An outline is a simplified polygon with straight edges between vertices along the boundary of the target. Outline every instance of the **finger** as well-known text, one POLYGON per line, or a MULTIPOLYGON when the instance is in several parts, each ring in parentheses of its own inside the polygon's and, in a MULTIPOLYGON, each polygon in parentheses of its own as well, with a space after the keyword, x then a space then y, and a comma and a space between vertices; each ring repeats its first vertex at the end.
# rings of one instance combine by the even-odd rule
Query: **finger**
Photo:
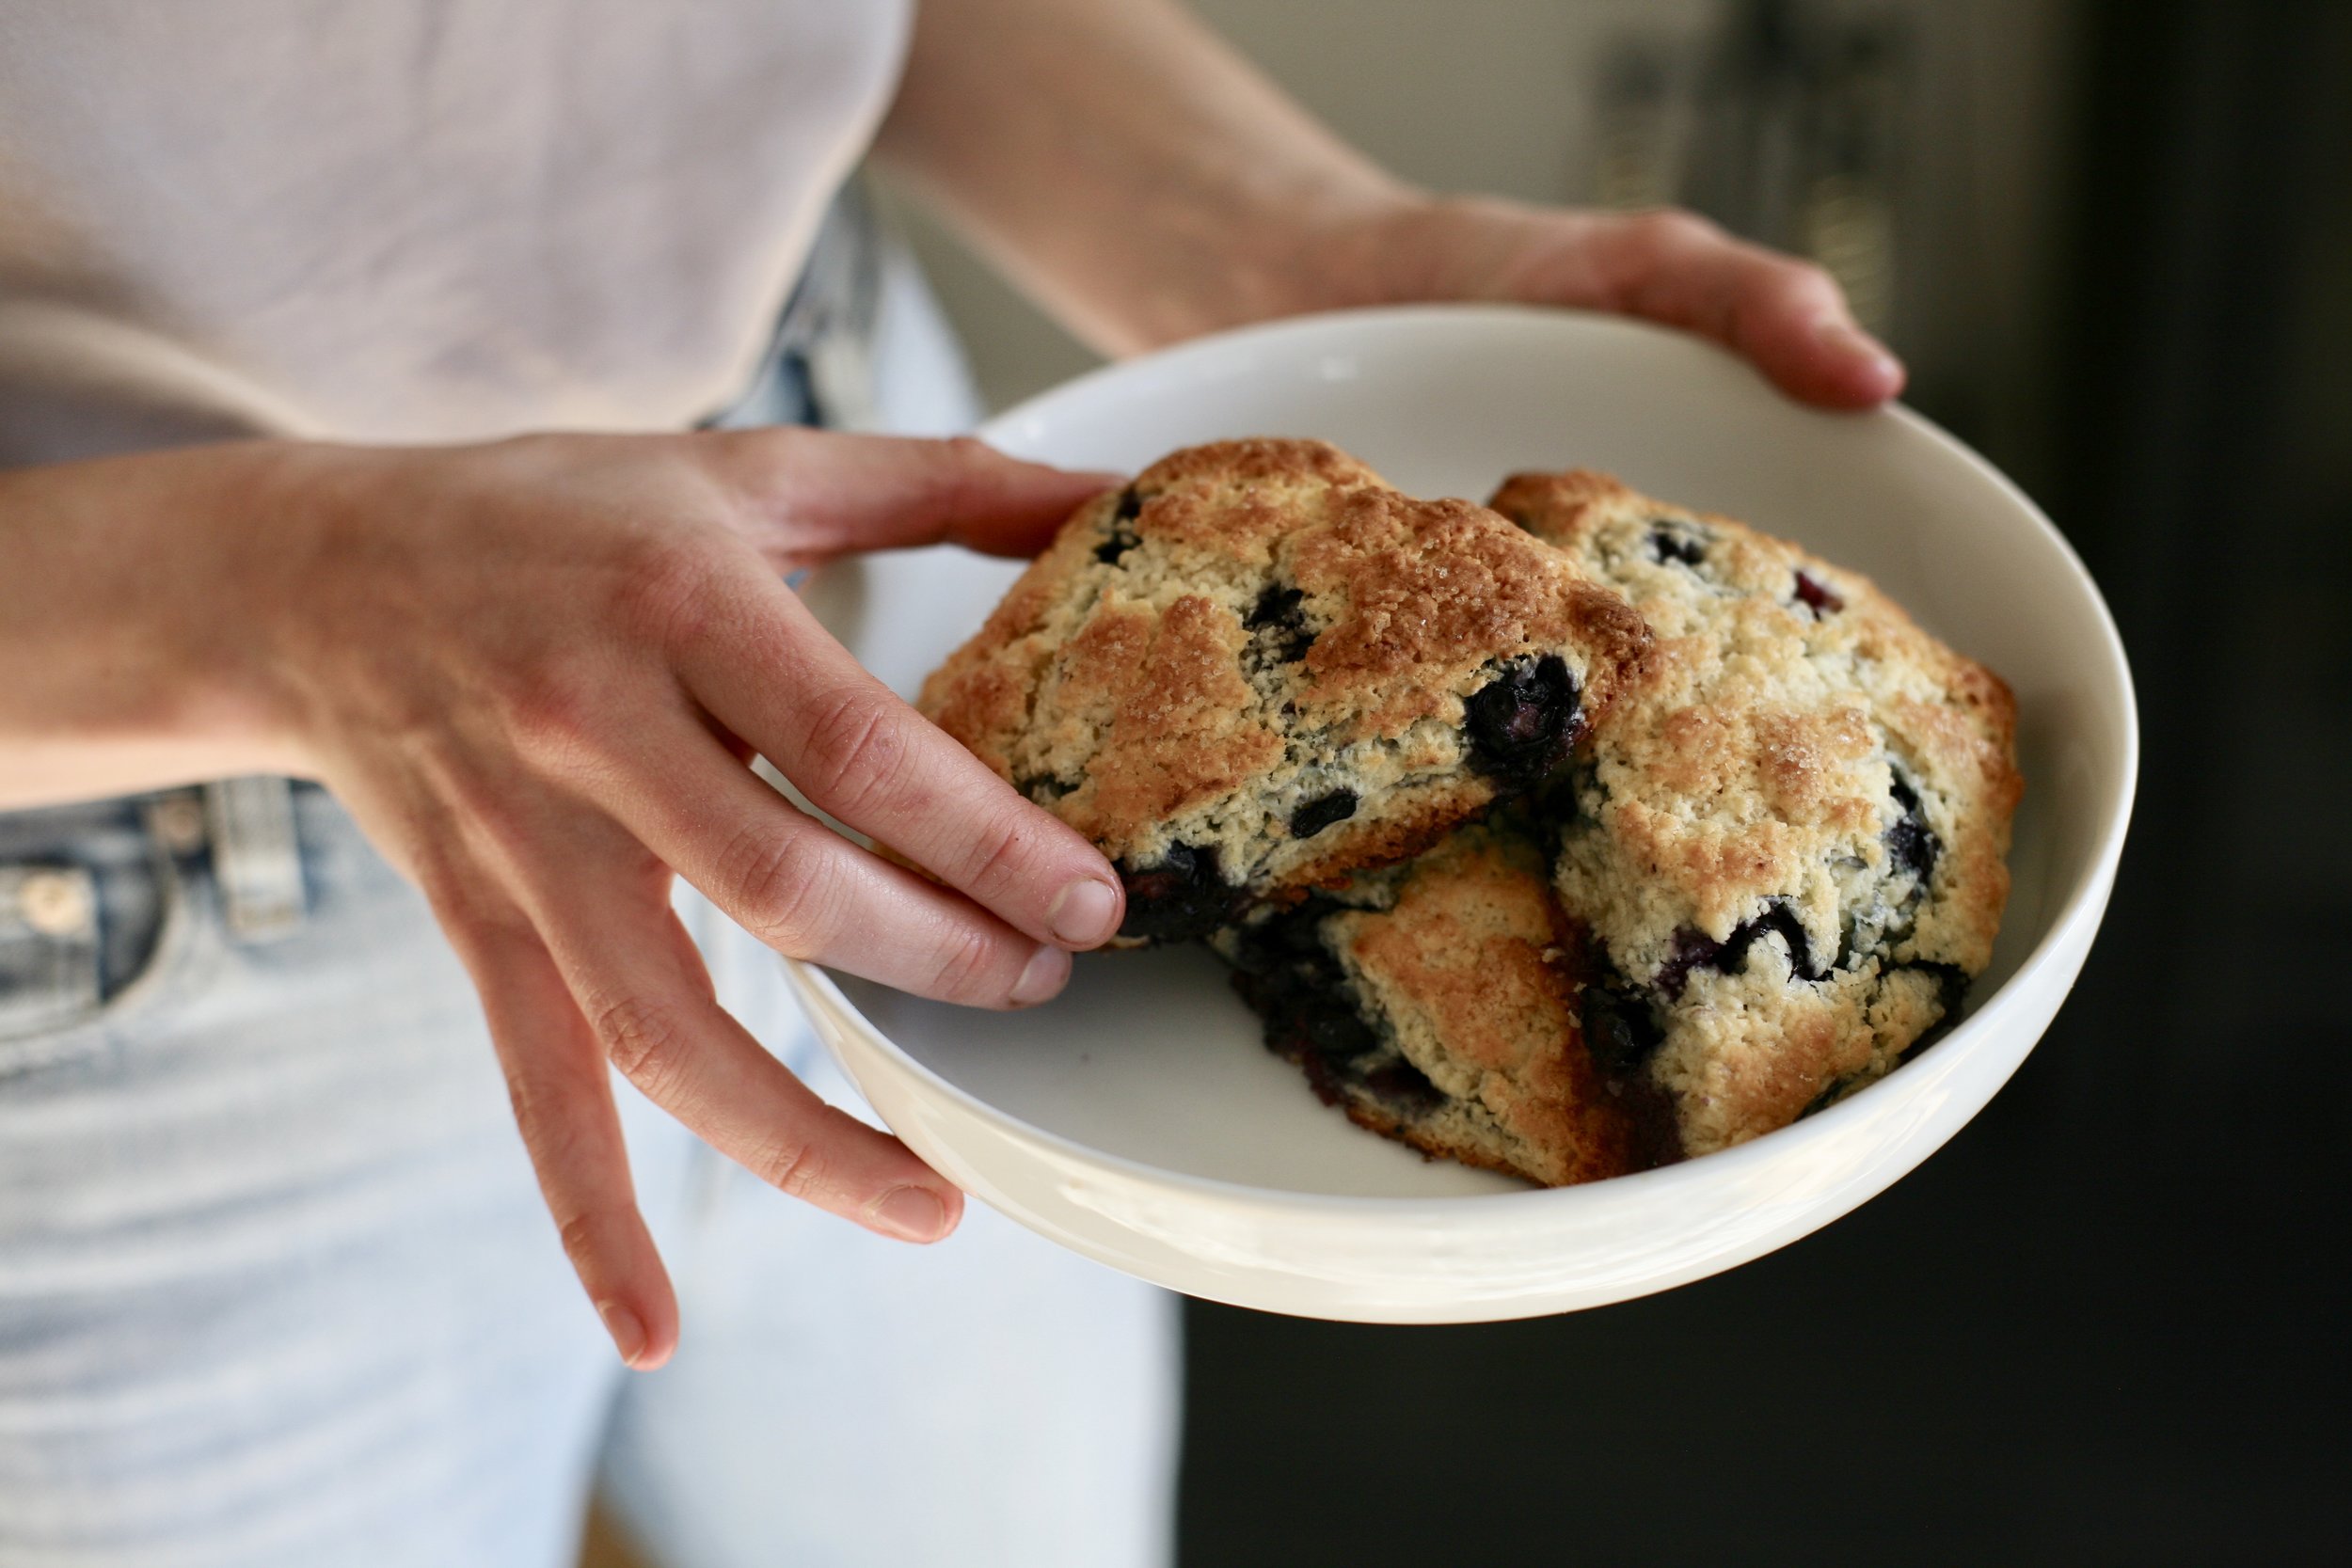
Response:
POLYGON ((505 922, 445 917, 443 925, 474 980, 506 1079, 516 1123, 564 1251, 627 1366, 648 1370, 665 1363, 676 1346, 679 1316, 675 1291, 640 1212, 603 1054, 546 949, 517 911, 505 922))
POLYGON ((856 549, 898 548, 949 542, 993 555, 1035 555, 1079 505, 1122 480, 1118 474, 1070 471, 1012 459, 974 438, 925 439, 846 435, 779 427, 713 436, 723 468, 799 549, 822 554, 856 549))
POLYGON ((675 666, 695 698, 727 729, 748 739, 818 807, 898 850, 1031 937, 1077 950, 1097 945, 1115 932, 1123 914, 1123 894, 1109 863, 1082 835, 1018 794, 967 750, 929 722, 858 665, 787 588, 754 572, 714 586, 709 614, 672 650, 675 666))
POLYGON ((1590 302, 1699 332, 1742 354, 1792 396, 1831 406, 1868 406, 1899 393, 1905 376, 1899 360, 1854 324, 1839 285, 1819 266, 1740 241, 1692 214, 1668 211, 1597 218, 1590 252, 1601 297, 1590 302))
POLYGON ((739 925, 778 951, 939 1000, 997 1008, 1033 1005, 1059 992, 1071 973, 1066 950, 1024 933, 963 897, 884 861, 813 820, 681 720, 675 734, 649 734, 637 739, 615 771, 632 782, 597 800, 644 847, 685 878, 739 925))
POLYGON ((884 1236, 914 1242, 937 1241, 954 1228, 961 1214, 962 1195, 896 1139, 829 1105, 803 1085, 714 1001, 698 956, 664 900, 614 896, 611 879, 596 874, 613 859, 584 843, 580 852, 516 867, 525 879, 525 902, 571 995, 610 1063, 649 1098, 723 1154, 776 1188, 884 1236))

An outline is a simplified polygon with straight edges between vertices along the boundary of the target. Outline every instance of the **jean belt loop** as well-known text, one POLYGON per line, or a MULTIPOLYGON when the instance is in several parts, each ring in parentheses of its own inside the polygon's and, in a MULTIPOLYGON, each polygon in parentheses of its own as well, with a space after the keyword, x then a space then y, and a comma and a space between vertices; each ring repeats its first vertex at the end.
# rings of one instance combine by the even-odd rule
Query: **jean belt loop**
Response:
POLYGON ((299 930, 307 915, 307 898, 290 782, 284 778, 255 776, 215 782, 205 785, 205 809, 211 840, 213 867, 226 924, 232 937, 242 943, 262 943, 281 939, 299 930))

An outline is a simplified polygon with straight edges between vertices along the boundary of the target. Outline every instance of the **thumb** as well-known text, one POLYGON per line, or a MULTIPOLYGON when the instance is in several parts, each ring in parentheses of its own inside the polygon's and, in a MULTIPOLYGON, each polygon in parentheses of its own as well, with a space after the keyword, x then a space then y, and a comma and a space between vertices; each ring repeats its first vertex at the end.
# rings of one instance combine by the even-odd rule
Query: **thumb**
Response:
POLYGON ((938 439, 852 435, 781 427, 726 434, 712 439, 730 444, 722 460, 779 531, 771 544, 800 554, 820 557, 850 551, 908 547, 946 542, 997 555, 1028 556, 1042 548, 1068 515, 1087 499, 1123 482, 1120 474, 1072 471, 1016 460, 970 436, 938 439))

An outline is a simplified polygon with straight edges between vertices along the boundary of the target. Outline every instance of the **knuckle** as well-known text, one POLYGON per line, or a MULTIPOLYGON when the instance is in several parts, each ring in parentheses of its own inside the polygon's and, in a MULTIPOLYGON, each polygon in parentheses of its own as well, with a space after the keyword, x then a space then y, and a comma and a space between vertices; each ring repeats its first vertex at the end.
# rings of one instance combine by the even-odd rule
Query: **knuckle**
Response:
POLYGON ((505 958, 537 941, 535 929, 512 901, 470 863, 460 865, 445 853, 437 851, 437 862, 417 866, 414 874, 437 923, 461 954, 467 955, 489 986, 496 984, 486 978, 505 958))
POLYGON ((1715 243, 1724 237, 1723 231, 1713 221, 1682 208, 1661 208, 1639 214, 1633 219, 1634 232, 1655 250, 1665 252, 1685 251, 1715 243))
POLYGON ((511 1113, 526 1148, 537 1161, 554 1152, 548 1148, 549 1118, 543 1114, 543 1099, 528 1076, 510 1068, 503 1073, 511 1113))
POLYGON ((939 504, 949 516, 960 517, 980 509, 979 498, 988 486, 987 476, 1003 462, 1000 455, 974 436, 961 435, 944 439, 934 475, 939 491, 939 504))
POLYGON ((1843 299, 1843 291, 1833 274, 1815 261, 1790 258, 1783 261, 1782 288, 1786 294, 1801 300, 1835 301, 1843 299))
POLYGON ((584 659, 574 657, 552 657, 514 677, 505 695, 505 724, 518 753, 556 776, 571 776, 586 768, 599 751, 600 721, 610 685, 584 659))
POLYGON ((733 889, 739 903, 738 918, 747 930, 770 946, 795 958, 813 958, 823 950, 835 921, 839 891, 834 863, 806 832, 780 833, 755 826, 740 830, 721 860, 722 885, 733 889))
POLYGON ((575 1167, 588 1142, 568 1108, 576 1102, 574 1087, 540 1071, 527 1071, 509 1067, 504 1075, 511 1112, 523 1143, 535 1166, 548 1180, 575 1167))
POLYGON ((976 839, 962 884, 977 900, 992 905, 1028 880, 1036 836, 1015 814, 1008 814, 1001 819, 989 823, 976 839))
POLYGON ((580 1212, 558 1223, 559 1239, 564 1251, 577 1272, 585 1274, 592 1263, 600 1259, 601 1252, 597 1244, 603 1227, 599 1222, 599 1216, 590 1212, 580 1212))
POLYGON ((635 540, 623 551, 612 610, 625 637, 669 652, 689 646, 707 637, 712 628, 718 596, 712 592, 714 562, 697 536, 652 534, 635 540))
POLYGON ((684 1024, 673 1007, 644 997, 631 996, 610 1002, 596 1010, 591 1024, 612 1065, 652 1100, 663 1101, 663 1090, 679 1073, 687 1039, 684 1024))
POLYGON ((826 1180, 826 1160, 815 1143, 805 1139, 782 1141, 766 1147, 751 1155, 745 1162, 746 1167, 758 1179, 774 1189, 794 1196, 805 1198, 822 1189, 826 1180))
POLYGON ((816 701, 806 715, 795 782, 844 817, 887 807, 902 791, 909 754, 908 739, 887 699, 876 692, 850 689, 816 701))
POLYGON ((979 998, 997 1000, 1009 991, 1010 981, 998 978, 998 945, 984 933, 969 930, 957 933, 937 956, 925 993, 940 1000, 960 1001, 979 998))

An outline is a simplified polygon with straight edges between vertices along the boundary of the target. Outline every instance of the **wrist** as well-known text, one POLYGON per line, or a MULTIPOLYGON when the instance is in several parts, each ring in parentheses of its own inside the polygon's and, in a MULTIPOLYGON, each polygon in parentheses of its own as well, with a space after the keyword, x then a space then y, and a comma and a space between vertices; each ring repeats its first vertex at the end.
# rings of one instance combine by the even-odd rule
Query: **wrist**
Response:
POLYGON ((249 562, 269 557, 270 456, 266 443, 240 443, 14 470, 0 478, 0 544, 25 570, 0 583, 0 662, 12 675, 0 699, 0 806, 108 795, 237 772, 299 770, 302 759, 287 726, 249 562))
POLYGON ((1393 302, 1409 295, 1409 285, 1398 277, 1393 235, 1410 228, 1433 200, 1427 193, 1384 176, 1359 177, 1318 190, 1274 193, 1238 231, 1244 237, 1227 272, 1226 325, 1393 302))
POLYGON ((1433 193, 1385 180, 1280 205, 1280 214, 1243 227, 1249 240, 1221 256, 1207 275, 1217 286, 1203 291, 1198 313, 1178 328, 1154 334, 1152 343, 1170 341, 1202 331, 1315 311, 1391 305, 1518 297, 1512 275, 1522 254, 1531 210, 1508 198, 1433 193))
POLYGON ((1339 251, 1349 266, 1343 280, 1349 305, 1392 305, 1513 297, 1510 276, 1524 237, 1529 210, 1520 203, 1496 197, 1413 192, 1411 198, 1374 215, 1347 235, 1339 251))
POLYGON ((221 449, 210 537, 190 568, 208 592, 184 597, 175 635, 187 658, 181 696, 182 721, 199 733, 231 738, 243 749, 277 759, 265 771, 310 773, 308 685, 330 649, 321 643, 333 630, 320 624, 337 558, 351 554, 350 542, 337 539, 338 493, 346 483, 353 450, 309 442, 265 441, 221 449))

